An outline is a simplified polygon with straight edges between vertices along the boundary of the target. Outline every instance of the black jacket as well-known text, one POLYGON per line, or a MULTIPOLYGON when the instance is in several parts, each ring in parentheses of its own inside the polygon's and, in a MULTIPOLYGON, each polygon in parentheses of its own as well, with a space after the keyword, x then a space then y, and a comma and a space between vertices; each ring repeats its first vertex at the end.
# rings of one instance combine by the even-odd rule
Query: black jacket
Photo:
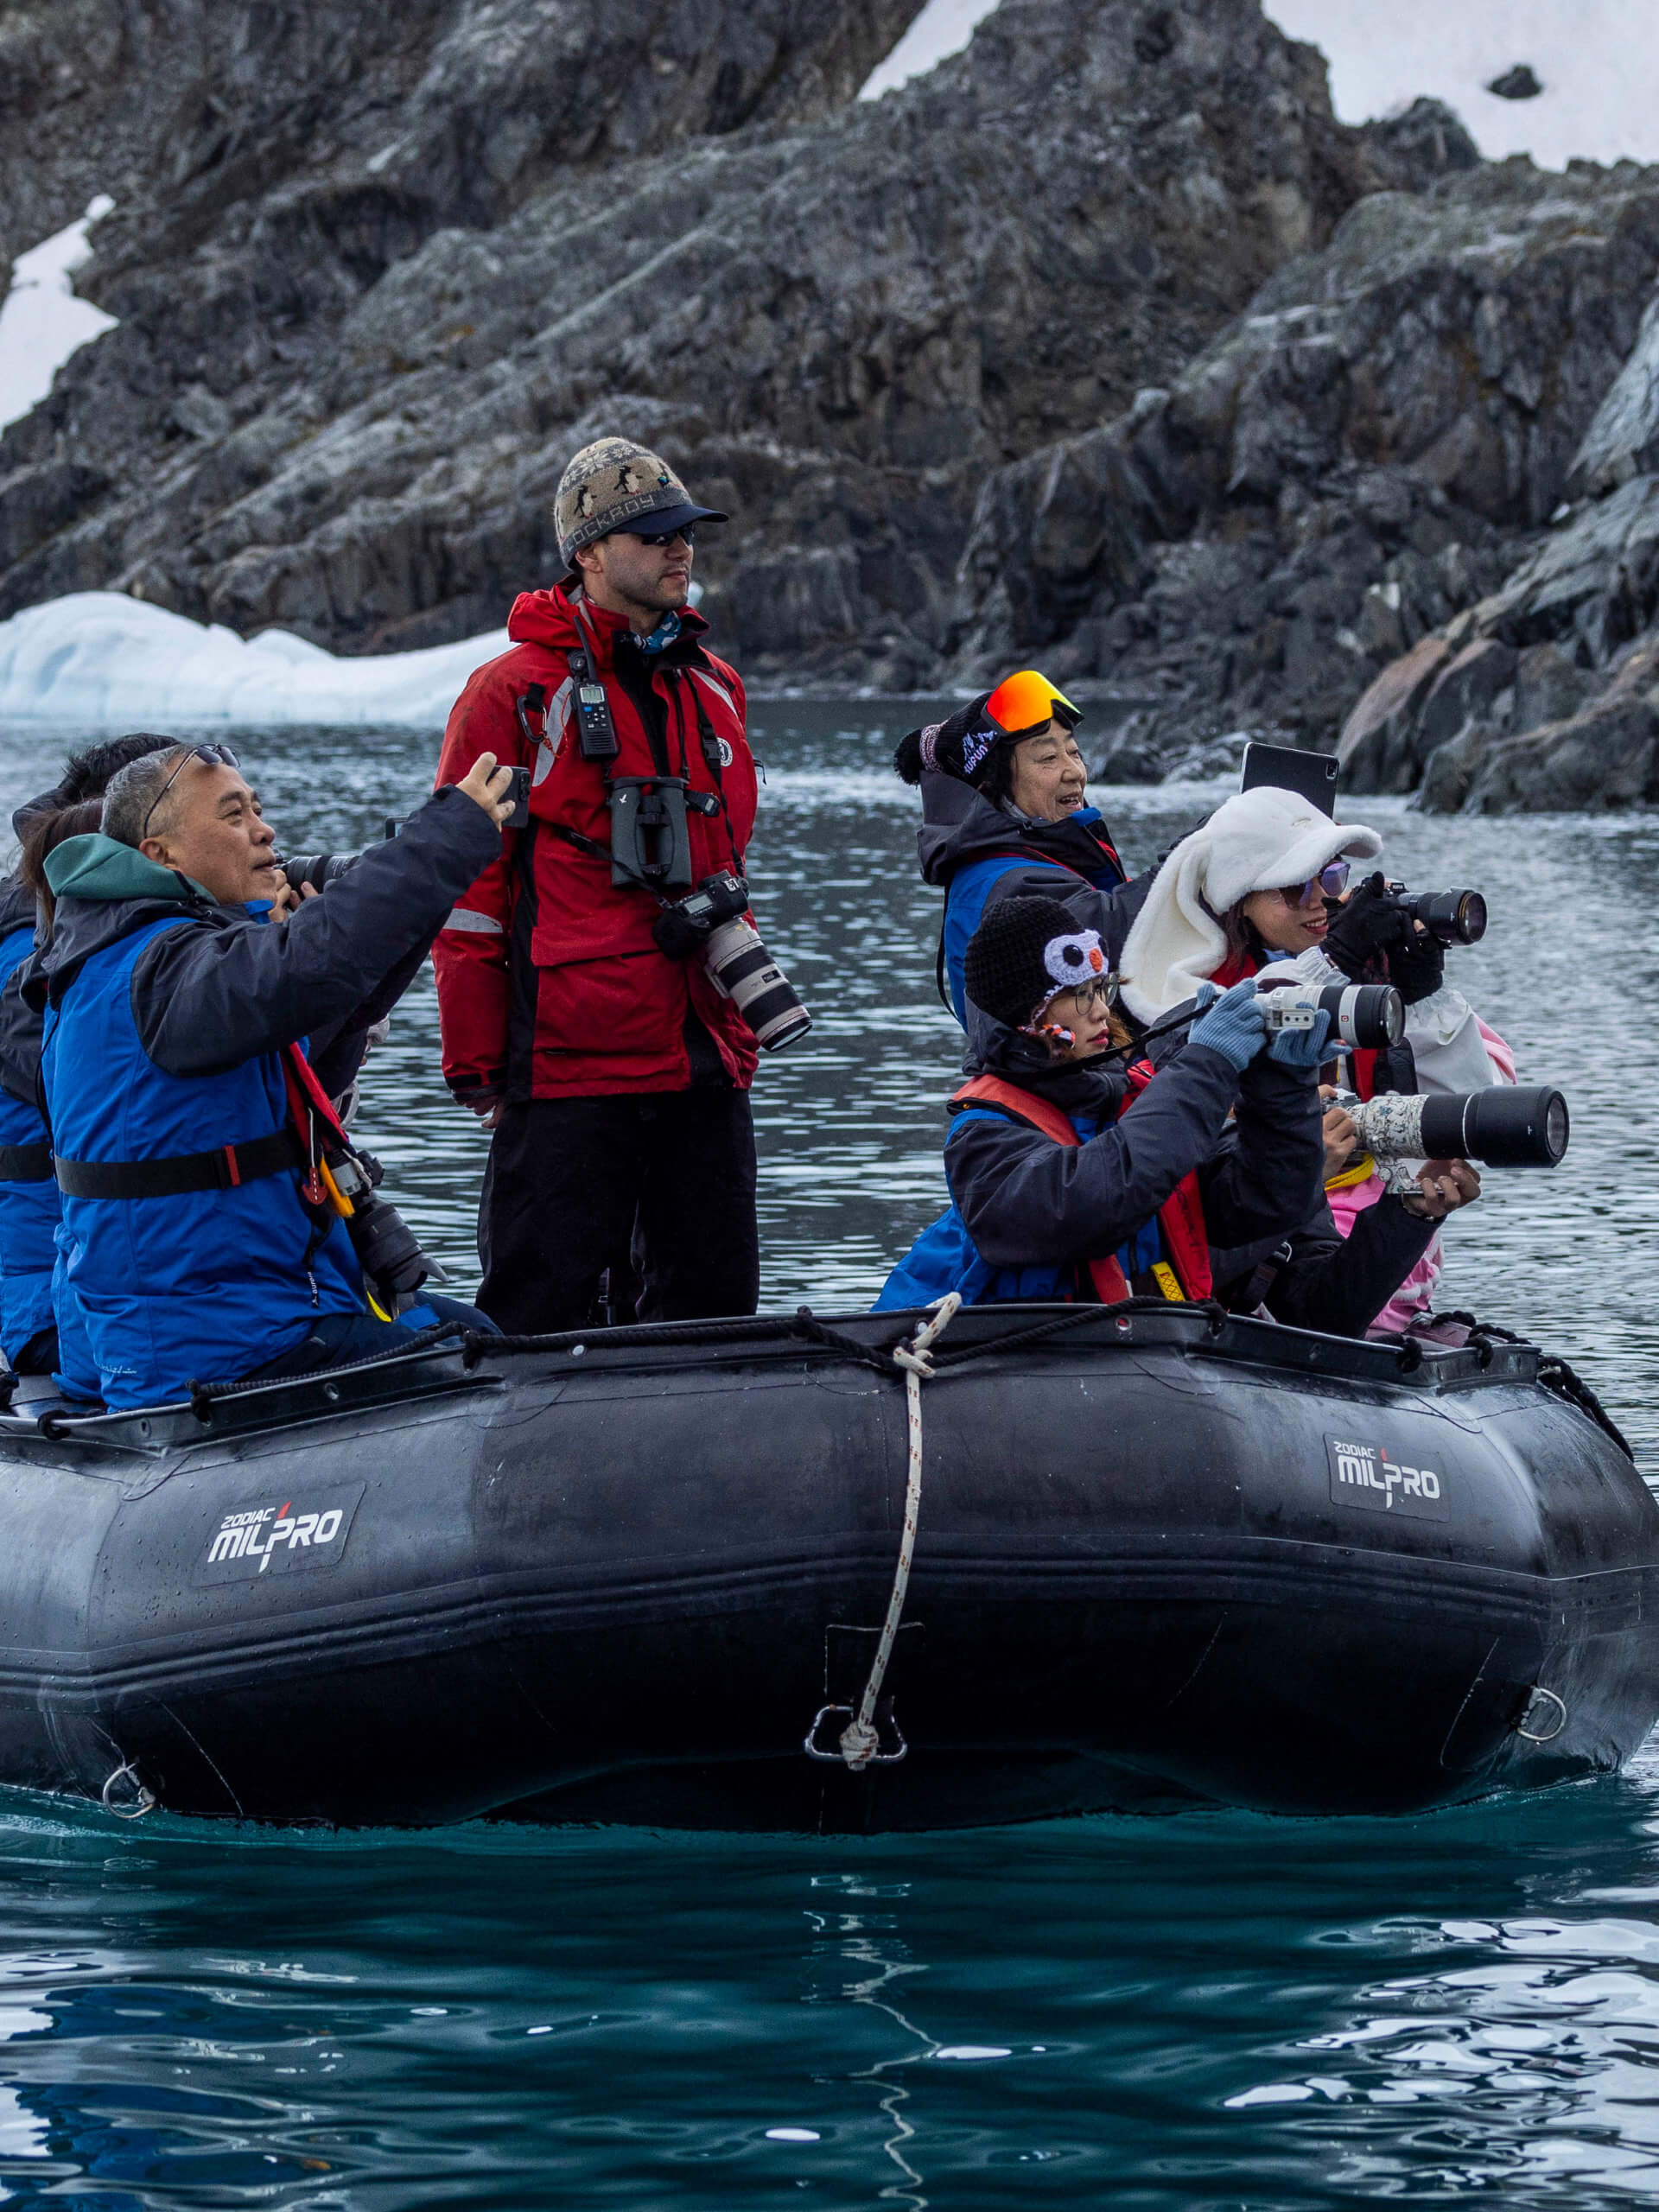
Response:
MULTIPOLYGON (((1212 1280, 1216 1298, 1234 1311, 1254 1311, 1259 1306, 1286 1325, 1360 1338, 1427 1249, 1437 1224, 1407 1213, 1402 1198, 1389 1193, 1360 1216, 1346 1241, 1339 1234, 1323 1192, 1323 1143, 1317 1200, 1296 1228, 1231 1243, 1208 1217, 1212 1280)), ((1153 1041, 1148 1055, 1156 1066, 1171 1068, 1183 1059, 1187 1032, 1183 1027, 1153 1041)), ((1176 1008, 1167 1019, 1192 1018, 1195 1007, 1176 1008)))
POLYGON ((1004 1118, 958 1121, 948 1138, 944 1161, 952 1196, 976 1249, 990 1266, 1015 1268, 1108 1256, 1154 1216, 1187 1173, 1197 1169, 1211 1243, 1224 1247, 1282 1239, 1307 1220, 1321 1186, 1324 1155, 1314 1077, 1258 1055, 1240 1077, 1222 1056, 1199 1045, 1155 1078, 1121 1121, 1116 1118, 1126 1089, 1122 1061, 1055 1065, 1037 1042, 995 1021, 971 1004, 967 1072, 998 1074, 1072 1115, 1101 1120, 1101 1135, 1076 1147, 1058 1146, 1027 1124, 1004 1118))
POLYGON ((163 931, 144 947, 133 968, 130 1003, 143 1049, 156 1065, 175 1075, 210 1075, 306 1036, 321 1082, 333 1092, 343 1089, 361 1058, 363 1032, 388 1012, 411 979, 451 906, 499 851, 499 833, 486 810, 452 789, 436 792, 394 839, 370 849, 356 866, 275 927, 188 890, 172 897, 60 897, 53 935, 0 997, 0 1079, 14 1095, 39 1103, 40 1020, 92 954, 162 914, 187 913, 198 926, 163 931))
MULTIPOLYGON (((1058 823, 1039 822, 1002 808, 961 779, 938 771, 924 771, 920 785, 924 812, 918 835, 918 860, 925 881, 945 888, 953 874, 967 862, 990 854, 1010 854, 1013 867, 1022 855, 1033 862, 1063 865, 1090 879, 1110 872, 1123 875, 1103 819, 1098 822, 1098 833, 1072 817, 1058 823)), ((1039 868, 1032 884, 998 894, 1012 895, 1021 887, 1051 894, 1052 880, 1039 868)))
POLYGON ((1211 1253, 1217 1296, 1235 1311, 1253 1311, 1259 1302, 1274 1319, 1291 1326, 1354 1338, 1362 1337, 1427 1249, 1439 1224, 1407 1213, 1402 1196, 1388 1192, 1357 1216, 1349 1238, 1344 1240, 1323 1198, 1314 1214, 1287 1240, 1288 1257, 1280 1260, 1275 1248, 1265 1243, 1243 1253, 1211 1253), (1274 1268, 1264 1294, 1250 1295, 1259 1266, 1274 1268))

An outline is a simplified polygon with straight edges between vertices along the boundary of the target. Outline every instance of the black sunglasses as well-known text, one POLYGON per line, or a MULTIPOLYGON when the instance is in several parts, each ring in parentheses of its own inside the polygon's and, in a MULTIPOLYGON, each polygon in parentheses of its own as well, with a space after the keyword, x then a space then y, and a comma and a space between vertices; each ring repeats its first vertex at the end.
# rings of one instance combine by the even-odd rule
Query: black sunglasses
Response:
POLYGON ((185 765, 194 757, 210 766, 239 766, 239 763, 234 751, 227 745, 217 743, 200 743, 185 748, 148 810, 141 825, 140 842, 147 834, 149 822, 185 765))
POLYGON ((689 548, 694 545, 697 524, 695 521, 671 531, 649 535, 634 533, 644 545, 658 549, 665 548, 682 538, 689 548))

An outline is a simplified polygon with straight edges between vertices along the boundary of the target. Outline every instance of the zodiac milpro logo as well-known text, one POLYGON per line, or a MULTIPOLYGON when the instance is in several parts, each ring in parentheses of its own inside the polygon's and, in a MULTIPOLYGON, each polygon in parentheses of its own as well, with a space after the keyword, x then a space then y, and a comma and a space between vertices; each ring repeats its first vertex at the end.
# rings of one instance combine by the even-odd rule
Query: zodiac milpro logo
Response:
POLYGON ((1446 1520, 1449 1512, 1445 1477, 1437 1470, 1405 1463, 1381 1446, 1326 1435, 1331 1497, 1334 1503, 1435 1520, 1446 1520))
POLYGON ((281 1573, 337 1565, 343 1556, 353 1516, 365 1488, 365 1484, 321 1490, 305 1489, 221 1510, 212 1519, 194 1580, 200 1584, 249 1579, 274 1572, 281 1573))

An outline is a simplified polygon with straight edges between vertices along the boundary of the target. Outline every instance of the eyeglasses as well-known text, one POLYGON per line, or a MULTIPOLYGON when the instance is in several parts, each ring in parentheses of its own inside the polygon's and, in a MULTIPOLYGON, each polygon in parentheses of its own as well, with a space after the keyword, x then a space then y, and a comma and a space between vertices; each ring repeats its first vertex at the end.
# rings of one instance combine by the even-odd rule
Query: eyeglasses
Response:
POLYGON ((1119 979, 1115 974, 1090 978, 1086 982, 1075 986, 1067 986, 1047 1002, 1050 1008, 1060 998, 1070 995, 1075 1000, 1080 1011, 1090 1014, 1108 1010, 1116 1003, 1119 993, 1119 979))
POLYGON ((668 531, 653 534, 633 533, 643 545, 657 549, 664 549, 682 538, 689 549, 694 545, 697 524, 694 521, 668 531))
POLYGON ((991 693, 985 709, 1004 733, 1014 734, 1031 730, 1054 719, 1057 708, 1068 729, 1082 720, 1081 712, 1039 671, 1026 669, 1009 677, 991 693))
POLYGON ((1351 871, 1349 861, 1338 860, 1329 864, 1318 876, 1297 885, 1281 887, 1277 894, 1288 906, 1300 907, 1312 904, 1317 896, 1332 899, 1339 898, 1347 886, 1351 871))
POLYGON ((164 799, 178 775, 191 759, 196 759, 211 766, 220 766, 233 767, 239 766, 237 755, 227 745, 217 743, 201 743, 185 748, 146 813, 140 829, 140 843, 146 835, 154 813, 164 799))

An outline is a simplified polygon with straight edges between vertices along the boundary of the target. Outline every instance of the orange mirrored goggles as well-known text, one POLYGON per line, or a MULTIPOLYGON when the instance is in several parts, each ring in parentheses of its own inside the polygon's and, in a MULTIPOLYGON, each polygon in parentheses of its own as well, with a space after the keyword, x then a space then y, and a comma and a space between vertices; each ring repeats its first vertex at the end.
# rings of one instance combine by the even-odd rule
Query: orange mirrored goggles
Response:
POLYGON ((1034 729, 1058 717, 1069 730, 1083 720, 1082 712, 1047 679, 1034 670, 1023 670, 1007 677, 988 697, 986 711, 1004 732, 1011 735, 1034 729))

